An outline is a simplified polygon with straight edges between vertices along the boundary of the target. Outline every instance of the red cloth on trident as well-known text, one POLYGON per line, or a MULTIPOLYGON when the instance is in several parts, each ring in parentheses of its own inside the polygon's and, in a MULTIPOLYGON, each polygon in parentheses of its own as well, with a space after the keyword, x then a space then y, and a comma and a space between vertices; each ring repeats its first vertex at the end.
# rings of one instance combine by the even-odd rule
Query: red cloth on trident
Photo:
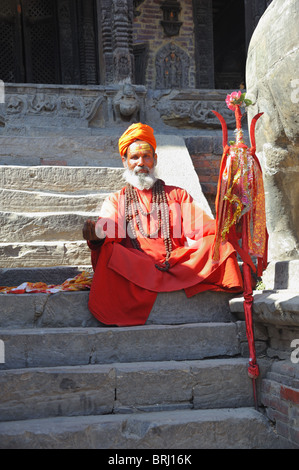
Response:
POLYGON ((255 154, 256 150, 254 132, 256 123, 262 113, 255 116, 251 122, 250 135, 252 145, 250 149, 244 144, 241 126, 241 113, 240 108, 237 104, 235 108, 236 126, 236 143, 228 147, 227 142, 227 128, 224 118, 217 112, 213 111, 221 122, 223 133, 223 154, 221 162, 216 201, 216 232, 213 250, 213 259, 218 260, 220 247, 225 241, 230 241, 243 260, 244 302, 244 310, 246 326, 246 331, 249 348, 249 364, 248 373, 251 378, 257 378, 259 370, 256 360, 252 313, 253 296, 252 285, 252 271, 260 277, 267 264, 267 245, 268 235, 266 226, 265 207, 265 202, 262 172, 259 162, 255 154), (258 261, 258 268, 257 270, 250 256, 256 257, 258 261), (242 245, 238 244, 241 239, 242 245))

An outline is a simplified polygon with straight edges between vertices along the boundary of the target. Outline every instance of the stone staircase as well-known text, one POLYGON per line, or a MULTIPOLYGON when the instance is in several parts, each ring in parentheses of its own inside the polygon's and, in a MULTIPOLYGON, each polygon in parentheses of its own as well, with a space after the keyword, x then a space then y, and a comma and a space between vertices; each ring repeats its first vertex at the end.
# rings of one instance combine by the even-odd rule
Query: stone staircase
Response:
MULTIPOLYGON (((0 448, 60 448, 145 449, 254 448, 277 448, 281 443, 266 418, 254 408, 252 385, 247 375, 247 359, 241 355, 245 340, 244 321, 231 321, 231 315, 217 319, 217 314, 207 322, 207 303, 212 308, 214 295, 207 293, 195 298, 189 312, 185 310, 186 300, 182 291, 171 295, 161 294, 146 326, 125 328, 99 328, 87 309, 88 292, 52 294, 34 294, 9 295, 0 297, 2 317, 0 337, 5 346, 5 361, 0 372, 0 418, 0 448), (162 305, 177 305, 177 311, 168 316, 162 305)), ((220 294, 217 300, 226 309, 229 297, 220 294)))
POLYGON ((86 167, 44 166, 7 166, 0 166, 1 205, 0 258, 2 267, 49 266, 63 266, 73 264, 90 264, 90 255, 85 242, 82 239, 82 232, 83 222, 89 217, 97 218, 96 214, 99 209, 104 198, 116 185, 121 186, 123 169, 119 168, 86 167))
MULTIPOLYGON (((282 448, 283 444, 267 418, 254 408, 252 385, 247 373, 245 322, 231 313, 228 294, 206 292, 188 300, 182 292, 159 294, 146 325, 127 328, 100 327, 87 308, 88 291, 40 294, 0 295, 0 338, 5 360, 0 365, 0 448, 50 448, 155 449, 282 448)), ((89 160, 82 166, 41 165, 23 158, 14 165, 8 165, 4 160, 0 170, 1 206, 0 285, 18 285, 25 281, 59 283, 85 269, 90 269, 90 255, 81 234, 82 224, 87 216, 96 217, 97 209, 108 192, 122 186, 122 168, 95 165, 89 160)), ((266 372, 268 366, 266 361, 260 367, 266 372)))

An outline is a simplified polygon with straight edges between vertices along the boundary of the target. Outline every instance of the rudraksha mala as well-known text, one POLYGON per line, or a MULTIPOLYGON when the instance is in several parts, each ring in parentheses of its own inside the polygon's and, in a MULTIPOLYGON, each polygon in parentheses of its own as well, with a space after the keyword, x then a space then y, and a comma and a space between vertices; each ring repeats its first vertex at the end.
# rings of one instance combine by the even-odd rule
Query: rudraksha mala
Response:
POLYGON ((129 234, 133 247, 141 251, 140 245, 138 241, 134 223, 134 218, 141 235, 147 238, 152 238, 158 236, 159 231, 161 231, 165 246, 166 254, 165 262, 160 264, 155 264, 156 268, 162 271, 168 271, 170 267, 169 260, 172 250, 172 242, 170 236, 170 226, 168 204, 164 187, 164 183, 162 180, 158 179, 153 186, 152 207, 149 212, 145 212, 142 208, 135 189, 131 184, 127 184, 125 191, 125 214, 127 226, 129 225, 130 230, 129 234), (140 218, 140 214, 146 217, 155 213, 157 214, 158 226, 154 233, 149 233, 146 232, 143 227, 140 218))

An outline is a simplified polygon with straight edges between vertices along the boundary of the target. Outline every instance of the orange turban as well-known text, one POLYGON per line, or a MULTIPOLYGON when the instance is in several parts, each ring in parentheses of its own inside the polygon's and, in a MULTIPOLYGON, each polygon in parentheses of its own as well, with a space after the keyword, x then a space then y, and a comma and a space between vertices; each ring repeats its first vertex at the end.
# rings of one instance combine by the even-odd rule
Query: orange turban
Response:
POLYGON ((141 123, 135 123, 130 126, 119 139, 119 151, 121 156, 124 156, 128 148, 131 144, 137 140, 141 140, 147 142, 156 150, 156 141, 152 127, 141 123))

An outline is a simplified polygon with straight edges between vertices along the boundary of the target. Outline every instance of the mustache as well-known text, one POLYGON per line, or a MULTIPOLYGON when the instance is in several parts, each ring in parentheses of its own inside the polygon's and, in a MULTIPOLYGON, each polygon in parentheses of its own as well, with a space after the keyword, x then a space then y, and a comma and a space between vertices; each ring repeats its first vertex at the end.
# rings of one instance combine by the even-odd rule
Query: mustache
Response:
POLYGON ((146 167, 148 166, 142 165, 144 166, 136 167, 135 167, 133 171, 135 175, 136 174, 137 174, 141 172, 147 171, 148 174, 150 172, 150 168, 146 167))

